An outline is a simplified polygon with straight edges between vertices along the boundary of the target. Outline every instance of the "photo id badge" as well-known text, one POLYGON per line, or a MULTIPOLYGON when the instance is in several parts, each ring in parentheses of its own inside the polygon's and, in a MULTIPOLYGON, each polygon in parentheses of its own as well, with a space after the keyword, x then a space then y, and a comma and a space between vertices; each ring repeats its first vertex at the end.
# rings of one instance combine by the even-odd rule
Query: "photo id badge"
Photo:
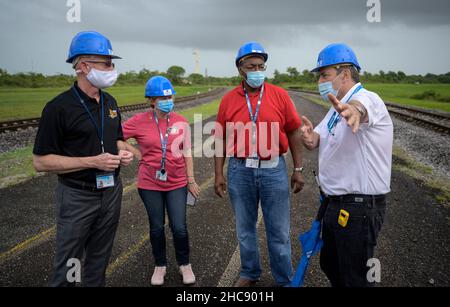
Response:
POLYGON ((167 173, 165 169, 163 169, 156 172, 156 179, 161 181, 166 182, 167 180, 167 173))
POLYGON ((102 174, 97 174, 96 177, 96 185, 97 189, 101 189, 105 188, 112 187, 115 185, 114 178, 114 173, 104 173, 102 174))
POLYGON ((257 158, 247 158, 246 161, 246 167, 249 168, 259 168, 259 159, 257 158))

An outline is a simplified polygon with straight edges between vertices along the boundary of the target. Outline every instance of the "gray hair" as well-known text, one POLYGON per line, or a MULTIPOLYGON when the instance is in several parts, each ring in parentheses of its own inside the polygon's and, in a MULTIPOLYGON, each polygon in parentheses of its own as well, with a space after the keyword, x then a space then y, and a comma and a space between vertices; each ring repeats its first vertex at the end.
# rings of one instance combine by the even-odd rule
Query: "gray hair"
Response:
POLYGON ((351 65, 342 65, 336 67, 337 73, 340 74, 345 69, 349 69, 350 71, 352 80, 356 83, 359 83, 360 81, 360 77, 358 69, 355 66, 351 65))

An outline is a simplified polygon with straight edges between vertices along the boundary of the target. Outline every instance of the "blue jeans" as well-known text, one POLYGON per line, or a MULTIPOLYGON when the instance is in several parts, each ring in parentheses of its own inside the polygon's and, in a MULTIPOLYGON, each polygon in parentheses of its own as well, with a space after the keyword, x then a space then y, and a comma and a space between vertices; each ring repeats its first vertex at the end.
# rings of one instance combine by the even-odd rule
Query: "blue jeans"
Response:
POLYGON ((285 158, 281 156, 276 168, 258 169, 246 168, 244 160, 230 158, 228 169, 228 189, 236 221, 236 230, 240 248, 241 268, 240 277, 252 280, 259 280, 261 273, 261 268, 257 232, 258 203, 261 203, 268 245, 271 270, 276 283, 281 286, 290 285, 293 275, 291 259, 290 224, 290 197, 285 158))
POLYGON ((166 192, 141 189, 138 190, 140 196, 143 201, 147 211, 150 227, 150 240, 153 254, 156 266, 167 266, 166 251, 165 224, 165 211, 167 210, 169 219, 169 223, 173 236, 177 265, 184 265, 189 264, 189 244, 186 220, 186 209, 187 187, 183 187, 178 189, 166 192))

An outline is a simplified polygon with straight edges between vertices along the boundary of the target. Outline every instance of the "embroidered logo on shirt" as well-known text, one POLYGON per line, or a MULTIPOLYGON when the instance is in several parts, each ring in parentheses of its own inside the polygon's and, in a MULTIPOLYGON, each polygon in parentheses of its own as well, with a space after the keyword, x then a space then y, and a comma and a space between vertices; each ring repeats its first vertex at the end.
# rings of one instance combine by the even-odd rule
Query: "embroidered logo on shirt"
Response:
POLYGON ((178 134, 179 130, 178 127, 174 126, 173 126, 169 128, 169 133, 172 135, 178 134))
POLYGON ((116 118, 118 116, 117 111, 118 110, 115 110, 109 109, 109 117, 112 119, 116 118))

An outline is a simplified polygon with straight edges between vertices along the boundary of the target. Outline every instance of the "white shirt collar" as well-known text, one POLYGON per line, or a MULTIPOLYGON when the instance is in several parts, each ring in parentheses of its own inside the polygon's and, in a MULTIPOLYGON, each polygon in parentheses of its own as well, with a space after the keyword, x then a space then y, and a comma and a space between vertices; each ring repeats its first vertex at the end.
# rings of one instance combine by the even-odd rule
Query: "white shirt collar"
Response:
POLYGON ((356 89, 357 88, 362 84, 359 82, 353 86, 340 101, 344 103, 345 103, 349 102, 347 101, 356 89))

